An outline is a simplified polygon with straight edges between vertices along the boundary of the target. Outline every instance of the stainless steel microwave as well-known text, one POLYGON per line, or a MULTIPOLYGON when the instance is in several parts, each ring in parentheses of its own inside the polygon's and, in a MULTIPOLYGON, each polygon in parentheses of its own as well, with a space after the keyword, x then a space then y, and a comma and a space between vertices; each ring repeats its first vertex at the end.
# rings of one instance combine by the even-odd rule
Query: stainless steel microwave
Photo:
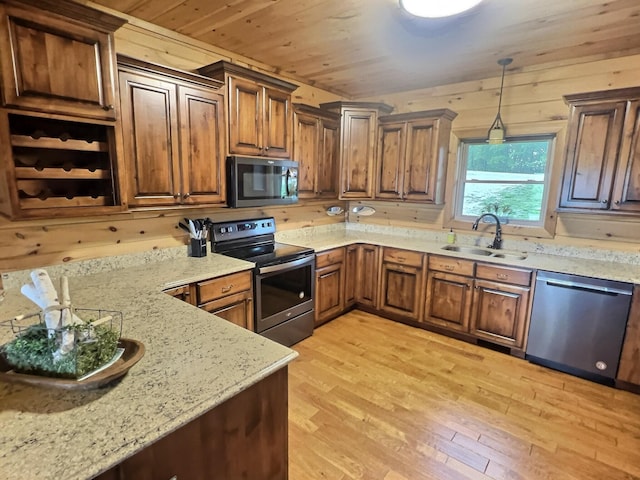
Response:
POLYGON ((298 202, 298 163, 294 161, 268 158, 237 156, 228 156, 227 161, 227 181, 228 207, 250 207, 290 204, 298 202))

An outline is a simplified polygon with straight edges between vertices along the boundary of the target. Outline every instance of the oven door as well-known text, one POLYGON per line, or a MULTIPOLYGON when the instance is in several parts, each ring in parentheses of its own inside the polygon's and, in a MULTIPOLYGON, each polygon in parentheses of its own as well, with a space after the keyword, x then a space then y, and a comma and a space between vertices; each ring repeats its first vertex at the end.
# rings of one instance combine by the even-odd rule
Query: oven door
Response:
POLYGON ((255 278, 255 318, 256 332, 259 333, 306 313, 313 312, 314 308, 314 266, 315 262, 314 255, 305 257, 279 264, 259 268, 255 278))

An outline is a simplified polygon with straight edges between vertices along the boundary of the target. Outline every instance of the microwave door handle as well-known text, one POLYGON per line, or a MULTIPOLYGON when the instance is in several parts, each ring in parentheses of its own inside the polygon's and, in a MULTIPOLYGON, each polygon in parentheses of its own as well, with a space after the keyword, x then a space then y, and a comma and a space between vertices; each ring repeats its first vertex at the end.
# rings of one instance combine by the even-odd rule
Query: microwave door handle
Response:
POLYGON ((291 175, 291 170, 288 168, 287 168, 285 180, 286 190, 287 197, 290 197, 291 195, 289 188, 289 184, 291 175))

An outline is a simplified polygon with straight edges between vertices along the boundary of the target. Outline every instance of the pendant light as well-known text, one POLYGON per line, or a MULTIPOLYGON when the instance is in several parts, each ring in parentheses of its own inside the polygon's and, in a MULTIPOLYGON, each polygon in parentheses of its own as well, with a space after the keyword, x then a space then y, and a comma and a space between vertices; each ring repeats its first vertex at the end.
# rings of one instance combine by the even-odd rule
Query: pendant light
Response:
POLYGON ((505 72, 506 66, 512 63, 512 58, 502 58, 504 59, 499 59, 497 63, 502 66, 502 73, 498 108, 498 112, 496 117, 488 132, 488 138, 487 140, 489 144, 502 144, 505 140, 506 132, 506 128, 501 118, 501 107, 505 72))

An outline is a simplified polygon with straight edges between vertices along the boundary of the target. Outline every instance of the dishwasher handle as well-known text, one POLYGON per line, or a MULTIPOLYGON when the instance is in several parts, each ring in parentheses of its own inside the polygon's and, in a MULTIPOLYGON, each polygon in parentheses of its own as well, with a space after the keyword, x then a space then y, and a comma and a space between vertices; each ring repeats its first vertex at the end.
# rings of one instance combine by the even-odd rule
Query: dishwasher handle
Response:
POLYGON ((559 280, 560 279, 548 280, 543 278, 539 278, 538 281, 544 281, 549 286, 574 289, 588 291, 601 294, 624 295, 632 296, 632 290, 627 290, 603 286, 592 285, 573 281, 559 280))

